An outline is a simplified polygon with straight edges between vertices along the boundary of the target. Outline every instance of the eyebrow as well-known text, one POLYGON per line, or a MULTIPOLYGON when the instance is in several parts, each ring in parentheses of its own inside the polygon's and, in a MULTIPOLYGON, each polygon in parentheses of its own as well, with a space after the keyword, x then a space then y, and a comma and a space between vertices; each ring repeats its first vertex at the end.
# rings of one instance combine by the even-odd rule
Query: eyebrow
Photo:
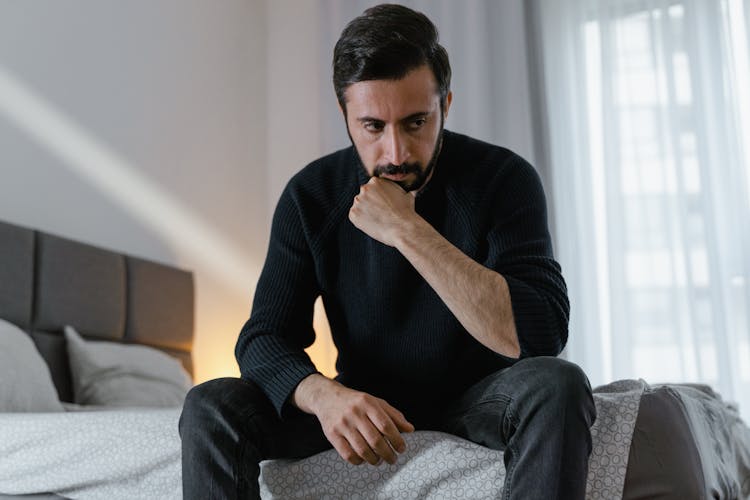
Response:
MULTIPOLYGON (((425 117, 429 115, 429 112, 425 111, 421 111, 419 112, 413 113, 399 120, 401 122, 406 122, 425 117)), ((358 117, 357 121, 361 123, 368 122, 384 122, 384 120, 377 118, 369 116, 365 116, 363 117, 358 117)))

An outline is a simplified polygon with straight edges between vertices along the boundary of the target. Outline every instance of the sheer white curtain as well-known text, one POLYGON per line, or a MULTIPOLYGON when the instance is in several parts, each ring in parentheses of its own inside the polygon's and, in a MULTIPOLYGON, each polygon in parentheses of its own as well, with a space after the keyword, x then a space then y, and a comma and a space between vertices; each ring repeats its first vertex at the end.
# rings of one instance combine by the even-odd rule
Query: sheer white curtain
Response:
POLYGON ((543 68, 558 254, 569 285, 572 311, 568 357, 585 367, 594 385, 622 378, 642 378, 649 382, 707 382, 728 399, 737 402, 745 419, 750 420, 750 187, 750 67, 747 0, 539 0, 538 5, 543 68))

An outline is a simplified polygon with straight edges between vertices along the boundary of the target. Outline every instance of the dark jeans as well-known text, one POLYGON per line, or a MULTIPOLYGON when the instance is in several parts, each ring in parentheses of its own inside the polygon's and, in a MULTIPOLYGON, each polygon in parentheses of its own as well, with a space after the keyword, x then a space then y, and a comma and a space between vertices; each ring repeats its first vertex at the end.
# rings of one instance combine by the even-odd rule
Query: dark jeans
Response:
MULTIPOLYGON (((417 427, 450 433, 494 449, 504 450, 506 476, 503 496, 507 499, 583 499, 591 447, 590 428, 595 419, 595 410, 589 382, 579 366, 557 358, 540 357, 524 359, 479 381, 432 421, 417 427)), ((266 459, 306 457, 331 448, 316 417, 302 413, 290 419, 280 420, 273 406, 256 385, 243 379, 223 378, 206 382, 193 388, 187 396, 179 424, 182 447, 183 496, 187 499, 259 499, 259 462, 266 459)))

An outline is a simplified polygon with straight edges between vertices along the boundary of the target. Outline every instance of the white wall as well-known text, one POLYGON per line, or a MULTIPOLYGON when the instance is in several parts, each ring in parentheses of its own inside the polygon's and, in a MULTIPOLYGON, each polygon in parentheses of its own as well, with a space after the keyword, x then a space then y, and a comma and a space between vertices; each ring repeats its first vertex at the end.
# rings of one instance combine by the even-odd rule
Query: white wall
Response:
POLYGON ((253 288, 265 254, 268 226, 266 156, 266 39, 264 2, 179 0, 99 1, 69 0, 65 2, 3 2, 0 7, 0 219, 24 225, 194 270, 196 279, 196 378, 200 380, 236 371, 232 351, 240 327, 248 315, 253 288))

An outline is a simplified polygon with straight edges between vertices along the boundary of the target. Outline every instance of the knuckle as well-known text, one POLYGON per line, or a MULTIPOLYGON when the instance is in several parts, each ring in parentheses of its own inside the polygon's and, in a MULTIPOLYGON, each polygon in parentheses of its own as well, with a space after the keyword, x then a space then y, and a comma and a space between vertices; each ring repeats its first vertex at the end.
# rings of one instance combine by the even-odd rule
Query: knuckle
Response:
POLYGON ((347 428, 348 424, 348 422, 344 416, 342 416, 335 419, 332 425, 334 431, 341 433, 343 430, 347 428))
POLYGON ((368 403, 369 401, 369 396, 365 393, 360 393, 355 396, 355 404, 359 406, 360 405, 364 405, 368 403))
POLYGON ((359 413, 359 408, 360 406, 358 401, 357 400, 353 400, 349 402, 349 403, 345 408, 344 414, 353 415, 358 415, 359 413))
POLYGON ((366 446, 361 444, 357 444, 354 448, 354 452, 359 456, 365 458, 367 458, 371 451, 368 446, 366 446))

